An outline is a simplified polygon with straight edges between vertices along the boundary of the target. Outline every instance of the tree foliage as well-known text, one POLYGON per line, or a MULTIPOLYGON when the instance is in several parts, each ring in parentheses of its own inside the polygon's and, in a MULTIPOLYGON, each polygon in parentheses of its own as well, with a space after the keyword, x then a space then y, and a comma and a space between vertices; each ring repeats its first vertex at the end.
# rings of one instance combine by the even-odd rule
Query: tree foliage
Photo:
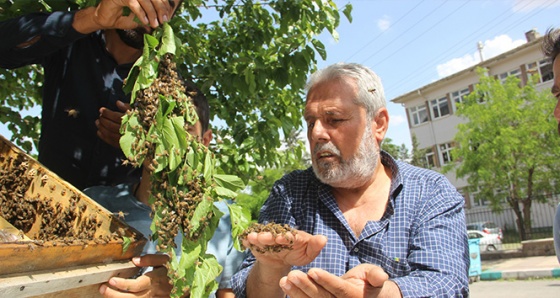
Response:
POLYGON ((409 154, 408 150, 405 145, 406 144, 401 144, 401 146, 394 144, 392 139, 387 137, 383 140, 383 141, 380 148, 390 154, 393 158, 404 161, 408 161, 410 157, 409 154))
POLYGON ((385 151, 397 160, 401 160, 409 163, 412 165, 420 167, 427 168, 428 166, 426 162, 425 155, 427 150, 418 148, 419 145, 415 134, 412 134, 412 148, 409 150, 403 143, 399 146, 393 143, 392 139, 387 137, 382 141, 381 149, 385 151))
POLYGON ((236 199, 236 202, 249 212, 250 212, 252 220, 257 220, 260 212, 261 207, 268 197, 273 186, 276 181, 286 174, 299 169, 305 169, 311 166, 311 162, 309 154, 305 152, 304 157, 296 160, 292 159, 292 160, 286 158, 294 148, 298 147, 301 141, 299 137, 301 131, 294 131, 283 141, 285 148, 281 152, 281 156, 285 161, 281 167, 268 168, 263 170, 260 175, 257 176, 249 181, 247 191, 239 194, 236 199))
POLYGON ((425 157, 428 150, 426 149, 418 149, 419 145, 418 140, 415 134, 412 134, 411 141, 412 139, 412 147, 410 157, 410 164, 414 165, 419 167, 428 168, 428 165, 425 157))
MULTIPOLYGON (((227 172, 236 174, 246 181, 258 174, 258 167, 279 167, 284 160, 278 151, 283 137, 294 131, 301 129, 304 104, 303 88, 309 73, 316 69, 317 53, 323 60, 327 56, 324 46, 316 37, 326 29, 336 40, 341 11, 349 20, 352 7, 348 3, 340 12, 333 0, 304 0, 296 1, 274 0, 263 2, 248 0, 190 0, 184 2, 178 14, 170 23, 182 43, 177 54, 180 74, 186 78, 190 78, 197 83, 209 98, 219 145, 215 151, 222 168, 227 172)), ((40 72, 18 71, 5 73, 2 81, 9 86, 21 81, 26 88, 14 89, 1 88, 7 92, 14 91, 10 101, 4 101, 1 122, 11 124, 10 129, 15 133, 12 140, 21 145, 26 142, 20 137, 25 136, 33 140, 38 138, 37 119, 18 119, 19 107, 31 107, 39 103, 40 72)), ((76 9, 96 4, 98 0, 43 0, 37 1, 16 0, 12 1, 0 1, 0 20, 31 12, 76 9)), ((284 157, 297 160, 303 156, 305 146, 301 143, 284 157)), ((30 143, 23 148, 30 149, 30 143)))
POLYGON ((459 125, 455 140, 459 146, 452 153, 456 158, 456 173, 458 177, 467 177, 471 191, 480 191, 480 197, 491 202, 491 206, 494 211, 501 211, 505 201, 516 213, 518 229, 523 240, 531 236, 531 207, 533 202, 543 202, 558 192, 560 185, 560 139, 557 133, 557 126, 552 114, 555 102, 551 97, 549 90, 536 91, 534 79, 524 85, 514 76, 508 77, 504 84, 497 79, 487 75, 484 69, 478 69, 480 80, 474 90, 458 108, 457 114, 469 121, 459 125))

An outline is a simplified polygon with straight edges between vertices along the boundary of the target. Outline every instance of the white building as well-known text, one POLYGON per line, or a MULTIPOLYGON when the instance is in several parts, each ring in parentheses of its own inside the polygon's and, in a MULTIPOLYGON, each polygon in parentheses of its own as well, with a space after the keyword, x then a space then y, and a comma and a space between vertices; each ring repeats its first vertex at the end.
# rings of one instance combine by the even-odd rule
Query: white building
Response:
MULTIPOLYGON (((541 46, 543 38, 534 29, 526 33, 527 42, 523 45, 464 70, 414 90, 391 100, 392 102, 401 104, 406 110, 411 135, 415 135, 419 144, 419 149, 427 149, 426 161, 433 169, 438 170, 442 166, 451 161, 450 151, 454 144, 453 140, 457 130, 457 124, 465 120, 455 115, 456 103, 461 102, 464 96, 470 93, 479 79, 475 69, 480 66, 488 69, 489 74, 503 80, 510 75, 518 76, 524 84, 529 76, 533 71, 540 75, 541 80, 537 86, 538 89, 550 89, 552 85, 552 63, 542 53, 541 46)), ((476 197, 476 193, 469 193, 466 187, 469 183, 464 179, 458 179, 452 171, 446 174, 451 183, 465 196, 467 211, 467 217, 468 221, 474 221, 470 215, 483 210, 487 210, 485 199, 476 197)), ((505 218, 495 220, 504 225, 514 227, 514 218, 506 214, 502 214, 505 218)), ((545 219, 543 223, 534 223, 538 226, 551 226, 552 219, 545 219)), ((534 205, 535 212, 539 212, 539 207, 534 205)), ((542 208, 548 209, 549 206, 545 204, 542 208)))

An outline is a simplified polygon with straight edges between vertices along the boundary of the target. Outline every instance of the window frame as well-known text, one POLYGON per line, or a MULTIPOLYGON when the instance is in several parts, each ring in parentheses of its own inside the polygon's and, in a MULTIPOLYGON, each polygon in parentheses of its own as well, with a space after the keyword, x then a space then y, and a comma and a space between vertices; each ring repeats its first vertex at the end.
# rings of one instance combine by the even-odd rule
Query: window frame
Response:
POLYGON ((439 98, 430 100, 429 102, 430 110, 431 115, 433 120, 438 119, 447 116, 451 114, 451 109, 450 111, 449 102, 447 96, 444 96, 439 98), (443 108, 442 108, 444 105, 447 109, 447 113, 445 114, 442 113, 443 108), (436 113, 436 109, 437 111, 437 116, 436 113))
POLYGON ((422 105, 411 107, 408 108, 411 126, 418 126, 429 121, 429 119, 428 112, 426 107, 423 103, 422 105), (421 121, 421 118, 422 114, 425 114, 423 119, 425 119, 425 121, 421 121))

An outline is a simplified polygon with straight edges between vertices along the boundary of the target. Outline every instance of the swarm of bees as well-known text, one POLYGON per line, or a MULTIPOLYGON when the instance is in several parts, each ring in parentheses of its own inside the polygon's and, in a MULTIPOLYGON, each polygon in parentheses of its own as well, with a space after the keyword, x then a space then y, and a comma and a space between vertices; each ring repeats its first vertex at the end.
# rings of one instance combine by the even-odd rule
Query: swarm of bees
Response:
MULTIPOLYGON (((186 88, 177 71, 177 67, 172 53, 165 53, 159 59, 157 76, 148 87, 137 91, 131 110, 126 115, 140 125, 130 129, 135 138, 131 144, 131 154, 127 155, 129 164, 137 167, 141 165, 150 173, 151 186, 150 193, 150 200, 155 229, 151 238, 157 242, 156 248, 160 251, 171 254, 177 247, 174 239, 180 232, 188 241, 197 242, 204 234, 205 230, 211 223, 210 219, 215 216, 212 209, 202 216, 203 220, 192 222, 195 211, 202 201, 214 202, 208 194, 210 187, 202 175, 196 174, 196 170, 186 163, 172 169, 165 164, 173 157, 186 161, 189 150, 194 150, 198 153, 207 153, 208 148, 187 137, 187 148, 166 148, 162 150, 157 148, 157 144, 162 144, 166 135, 159 135, 156 117, 169 117, 168 119, 185 119, 183 129, 187 133, 192 120, 197 118, 196 110, 191 100, 192 95, 186 88), (162 98, 172 103, 171 111, 162 112, 157 110, 163 105, 162 98), (182 182, 178 183, 176 177, 182 177, 182 182)), ((168 263, 166 265, 173 284, 183 284, 179 280, 186 278, 180 277, 168 263)), ((179 296, 190 289, 184 285, 173 287, 172 296, 179 296)))
POLYGON ((271 233, 275 237, 281 235, 285 237, 290 240, 290 244, 286 245, 277 244, 275 245, 267 245, 263 247, 258 247, 251 245, 251 249, 259 253, 275 252, 279 252, 283 250, 291 250, 293 242, 291 238, 286 237, 287 234, 296 235, 297 232, 298 231, 285 224, 283 225, 271 222, 266 224, 254 223, 239 236, 240 240, 245 240, 249 234, 254 232, 257 233, 267 232, 271 233))
MULTIPOLYGON (((35 227, 39 226, 38 231, 34 233, 32 243, 43 245, 47 241, 54 246, 58 244, 64 245, 77 244, 87 245, 88 240, 98 243, 107 243, 111 241, 121 241, 125 231, 95 237, 95 234, 103 222, 98 219, 96 214, 86 215, 87 204, 80 204, 80 196, 72 191, 68 191, 69 203, 64 205, 59 202, 54 202, 53 197, 46 197, 46 194, 59 195, 54 193, 55 185, 49 182, 48 176, 40 169, 38 170, 30 167, 29 163, 23 155, 14 156, 2 156, 0 162, 3 166, 0 170, 0 215, 23 234, 27 234, 32 230, 37 231, 35 227), (35 195, 29 195, 28 191, 35 179, 39 179, 39 187, 48 189, 42 196, 40 192, 35 192, 35 195)), ((16 240, 12 237, 5 236, 0 238, 6 240, 1 242, 21 242, 21 236, 16 240)), ((65 196, 67 190, 61 190, 60 195, 65 196)))
MULTIPOLYGON (((208 225, 208 221, 204 222, 197 231, 193 231, 190 221, 196 208, 205 196, 203 192, 206 188, 205 181, 202 177, 190 179, 183 185, 173 185, 169 182, 167 170, 154 173, 154 169, 158 167, 157 159, 162 156, 167 158, 169 153, 164 151, 160 156, 156 156, 154 143, 158 141, 157 136, 147 135, 151 127, 157 124, 155 118, 158 111, 160 96, 173 99, 176 103, 170 117, 196 113, 188 95, 185 87, 178 75, 173 53, 166 53, 160 59, 158 67, 158 75, 149 87, 138 91, 132 110, 128 110, 128 115, 136 117, 142 125, 136 133, 144 136, 137 137, 136 142, 133 146, 135 151, 140 153, 129 159, 128 163, 137 166, 145 159, 151 162, 146 166, 151 173, 152 188, 150 196, 154 199, 152 204, 153 214, 157 213, 162 215, 156 224, 157 230, 155 234, 158 244, 157 248, 161 251, 169 252, 168 248, 176 248, 174 241, 175 236, 181 231, 185 237, 195 241, 202 234, 201 230, 208 225), (142 142, 137 140, 147 140, 142 142)), ((185 132, 191 123, 185 123, 185 132)), ((206 217, 211 218, 214 214, 210 212, 206 217)))

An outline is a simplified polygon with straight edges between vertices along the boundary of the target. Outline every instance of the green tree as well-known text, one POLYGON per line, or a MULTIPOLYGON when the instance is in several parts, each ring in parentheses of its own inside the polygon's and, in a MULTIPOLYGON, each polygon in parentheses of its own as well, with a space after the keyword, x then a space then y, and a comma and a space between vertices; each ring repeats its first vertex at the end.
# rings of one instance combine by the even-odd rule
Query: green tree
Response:
MULTIPOLYGON (((264 2, 248 0, 190 0, 184 2, 179 14, 170 23, 182 44, 178 56, 179 71, 183 77, 192 78, 209 97, 212 112, 215 116, 214 123, 225 123, 215 130, 219 144, 216 149, 217 160, 225 172, 236 174, 246 181, 258 175, 258 169, 264 167, 281 167, 284 158, 296 160, 303 157, 303 144, 288 153, 288 157, 282 157, 277 148, 281 147, 281 138, 301 129, 304 103, 303 89, 309 73, 316 69, 317 53, 323 60, 327 56, 324 46, 316 37, 324 31, 330 32, 334 38, 339 38, 335 29, 339 24, 341 11, 351 22, 351 4, 346 4, 340 11, 333 0, 306 0, 296 1, 274 0, 264 2)), ((26 88, 15 89, 1 88, 16 95, 4 94, 1 123, 11 123, 9 129, 16 133, 12 139, 21 145, 27 142, 26 149, 30 149, 29 139, 36 141, 38 137, 37 119, 19 119, 20 107, 28 108, 40 103, 39 93, 41 72, 19 71, 5 73, 2 78, 7 87, 23 81, 26 88)), ((31 12, 40 11, 75 9, 95 4, 98 0, 35 0, 0 1, 0 20, 31 12)))
POLYGON ((415 134, 412 134, 412 148, 410 156, 410 164, 414 165, 419 167, 428 168, 428 165, 425 158, 427 151, 427 149, 418 149, 419 145, 418 140, 415 134))
POLYGON ((311 166, 310 156, 306 151, 303 155, 303 158, 299 159, 290 159, 285 157, 291 155, 285 153, 300 147, 301 140, 299 137, 301 131, 294 131, 285 138, 284 143, 285 149, 280 152, 280 156, 284 158, 283 167, 268 168, 262 171, 262 174, 257 176, 249 181, 247 191, 239 194, 236 199, 236 202, 246 210, 250 211, 252 220, 257 220, 259 215, 260 209, 262 205, 268 197, 275 182, 288 173, 298 169, 305 169, 311 166))
POLYGON ((508 77, 504 83, 486 73, 484 69, 478 69, 480 80, 474 90, 458 108, 457 114, 469 121, 459 125, 455 140, 459 146, 453 152, 457 162, 456 173, 458 177, 467 177, 471 190, 480 190, 480 196, 491 202, 491 208, 497 212, 501 211, 505 202, 512 208, 517 218, 517 226, 522 240, 530 239, 531 231, 531 207, 534 202, 544 202, 553 194, 557 194, 560 186, 560 139, 557 134, 557 125, 552 115, 555 102, 548 90, 537 91, 533 80, 524 85, 514 76, 508 77))
POLYGON ((404 144, 401 144, 401 146, 394 144, 392 139, 388 137, 385 137, 381 145, 381 149, 385 151, 390 154, 390 155, 396 159, 404 161, 408 161, 409 157, 409 155, 408 150, 404 144))

